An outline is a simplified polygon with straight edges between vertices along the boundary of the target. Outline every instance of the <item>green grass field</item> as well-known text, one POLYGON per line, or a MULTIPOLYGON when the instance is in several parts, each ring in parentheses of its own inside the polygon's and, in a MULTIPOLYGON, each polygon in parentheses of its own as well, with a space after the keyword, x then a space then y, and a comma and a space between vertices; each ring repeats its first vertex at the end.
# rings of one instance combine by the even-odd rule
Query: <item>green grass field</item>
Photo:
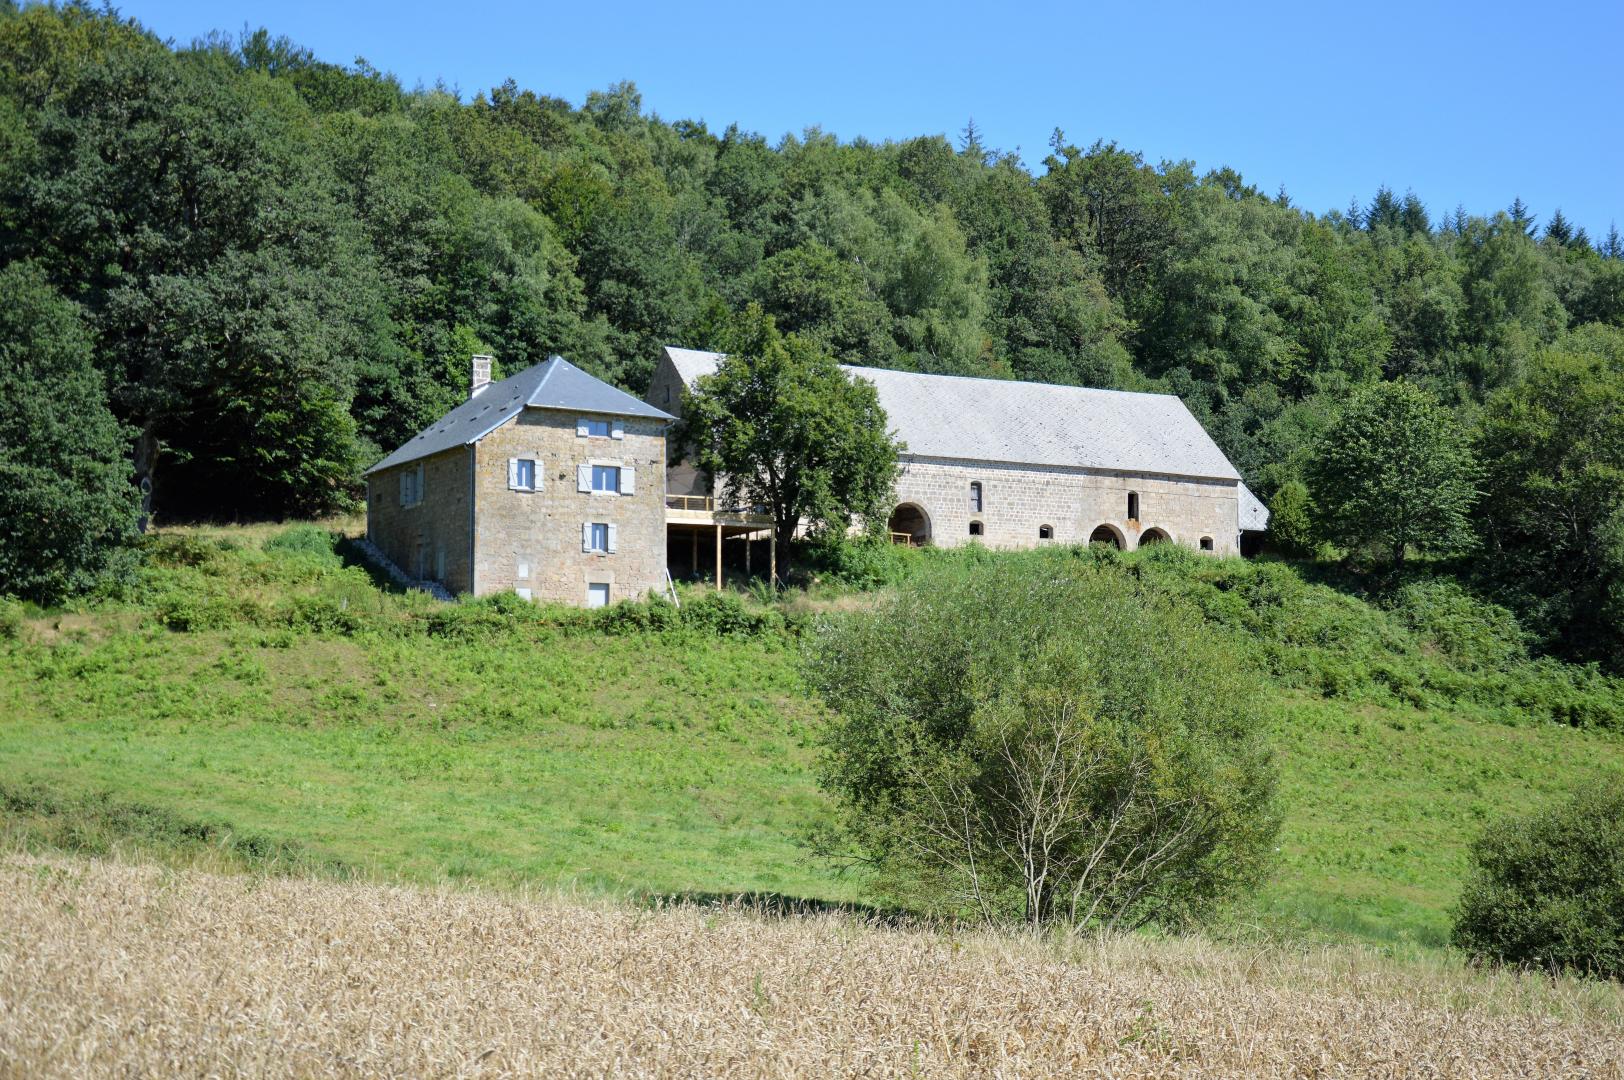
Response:
MULTIPOLYGON (((0 808, 13 838, 85 851, 123 843, 163 856, 213 848, 244 859, 284 858, 384 878, 548 885, 634 893, 766 893, 851 903, 867 900, 862 879, 838 875, 806 853, 802 840, 827 809, 813 778, 813 738, 821 713, 799 683, 793 637, 781 633, 613 632, 542 619, 495 630, 476 620, 406 633, 399 626, 437 616, 426 601, 382 593, 362 571, 316 552, 262 550, 267 531, 215 530, 155 573, 138 599, 71 613, 36 614, 0 646, 0 808)), ((1399 944, 1441 944, 1470 838, 1493 816, 1561 795, 1589 773, 1624 769, 1624 737, 1470 704, 1455 706, 1423 691, 1331 698, 1279 679, 1270 713, 1285 819, 1275 874, 1233 920, 1274 932, 1399 944)))

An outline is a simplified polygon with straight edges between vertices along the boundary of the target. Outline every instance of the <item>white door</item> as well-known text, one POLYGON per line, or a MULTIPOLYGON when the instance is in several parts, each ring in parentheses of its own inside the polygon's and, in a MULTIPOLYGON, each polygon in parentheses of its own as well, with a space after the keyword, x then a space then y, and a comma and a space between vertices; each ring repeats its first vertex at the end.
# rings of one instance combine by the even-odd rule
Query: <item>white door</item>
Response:
POLYGON ((593 583, 588 585, 587 608, 598 608, 607 606, 609 602, 610 588, 609 583, 593 583))

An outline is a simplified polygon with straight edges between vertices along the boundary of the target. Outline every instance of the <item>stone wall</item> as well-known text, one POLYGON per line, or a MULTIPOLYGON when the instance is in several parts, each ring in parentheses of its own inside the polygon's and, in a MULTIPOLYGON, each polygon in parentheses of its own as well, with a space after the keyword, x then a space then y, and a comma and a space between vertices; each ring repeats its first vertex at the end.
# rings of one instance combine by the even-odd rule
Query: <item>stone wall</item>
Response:
POLYGON ((1176 543, 1199 549, 1202 537, 1210 537, 1215 554, 1239 554, 1238 489, 1234 481, 1144 476, 1081 469, 927 459, 904 455, 897 487, 897 505, 910 503, 922 509, 929 519, 931 543, 949 548, 976 539, 990 547, 1023 548, 1048 543, 1085 543, 1099 525, 1111 526, 1125 550, 1135 549, 1146 532, 1159 528, 1176 543), (970 483, 982 484, 982 512, 971 513, 970 483), (1128 519, 1128 493, 1138 494, 1139 517, 1128 519), (978 539, 969 532, 972 520, 981 522, 983 532, 978 539), (1040 539, 1040 528, 1050 526, 1053 540, 1040 539))
MULTIPOLYGON (((644 401, 680 420, 684 382, 663 350, 644 401)), ((680 459, 681 446, 673 440, 667 447, 667 491, 674 495, 709 495, 711 490, 696 467, 680 459)))
POLYGON ((470 471, 473 455, 471 448, 459 447, 367 477, 367 537, 384 555, 412 579, 438 582, 454 593, 471 591, 471 551, 470 471), (416 470, 421 464, 423 471, 422 500, 414 506, 401 506, 400 476, 416 470))
POLYGON ((508 590, 528 590, 532 598, 584 605, 590 583, 608 583, 611 603, 663 589, 666 564, 665 489, 665 421, 529 408, 476 444, 475 483, 475 539, 477 559, 475 592, 482 594, 508 590), (633 494, 581 493, 577 488, 577 466, 596 462, 634 469, 633 494), (616 551, 608 555, 582 552, 582 524, 593 522, 616 525, 616 551), (513 491, 508 486, 508 460, 521 457, 538 458, 539 491, 513 491), (624 438, 577 436, 579 415, 622 423, 624 438))

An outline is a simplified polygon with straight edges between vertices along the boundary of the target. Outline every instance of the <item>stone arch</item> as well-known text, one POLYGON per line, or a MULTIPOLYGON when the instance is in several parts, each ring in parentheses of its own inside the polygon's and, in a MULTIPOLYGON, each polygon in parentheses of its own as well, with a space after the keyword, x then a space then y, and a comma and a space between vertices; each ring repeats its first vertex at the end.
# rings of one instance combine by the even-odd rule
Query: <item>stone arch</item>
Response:
POLYGON ((1210 536, 1202 536, 1199 541, 1199 547, 1201 551, 1212 552, 1215 548, 1214 539, 1210 536))
POLYGON ((1143 531, 1139 536, 1137 546, 1141 548, 1155 544, 1172 542, 1173 538, 1167 531, 1158 527, 1153 527, 1143 531))
POLYGON ((895 541, 901 543, 905 534, 907 543, 913 546, 921 546, 931 541, 931 523, 928 513, 916 503, 909 502, 898 505, 891 514, 888 523, 888 529, 895 541))
POLYGON ((1119 550, 1125 550, 1126 546, 1124 535, 1120 529, 1109 523, 1102 523, 1093 530, 1089 536, 1088 544, 1107 544, 1119 550))

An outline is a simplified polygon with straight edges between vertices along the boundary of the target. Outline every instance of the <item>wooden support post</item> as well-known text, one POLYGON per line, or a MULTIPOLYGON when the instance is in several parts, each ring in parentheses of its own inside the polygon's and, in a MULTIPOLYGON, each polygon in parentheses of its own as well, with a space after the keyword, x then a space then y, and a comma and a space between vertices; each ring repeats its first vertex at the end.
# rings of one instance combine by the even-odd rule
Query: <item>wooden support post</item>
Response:
POLYGON ((744 566, 746 579, 748 580, 750 576, 751 564, 751 550, 753 538, 753 532, 744 534, 745 555, 744 566))
POLYGON ((723 539, 723 526, 718 522, 715 533, 715 586, 719 591, 723 586, 722 543, 723 539))
POLYGON ((778 585, 776 570, 776 530, 769 530, 770 572, 770 581, 772 587, 775 591, 778 585))
POLYGON ((699 531, 697 527, 690 530, 691 549, 690 560, 690 573, 696 578, 699 572, 698 553, 698 541, 699 531))

